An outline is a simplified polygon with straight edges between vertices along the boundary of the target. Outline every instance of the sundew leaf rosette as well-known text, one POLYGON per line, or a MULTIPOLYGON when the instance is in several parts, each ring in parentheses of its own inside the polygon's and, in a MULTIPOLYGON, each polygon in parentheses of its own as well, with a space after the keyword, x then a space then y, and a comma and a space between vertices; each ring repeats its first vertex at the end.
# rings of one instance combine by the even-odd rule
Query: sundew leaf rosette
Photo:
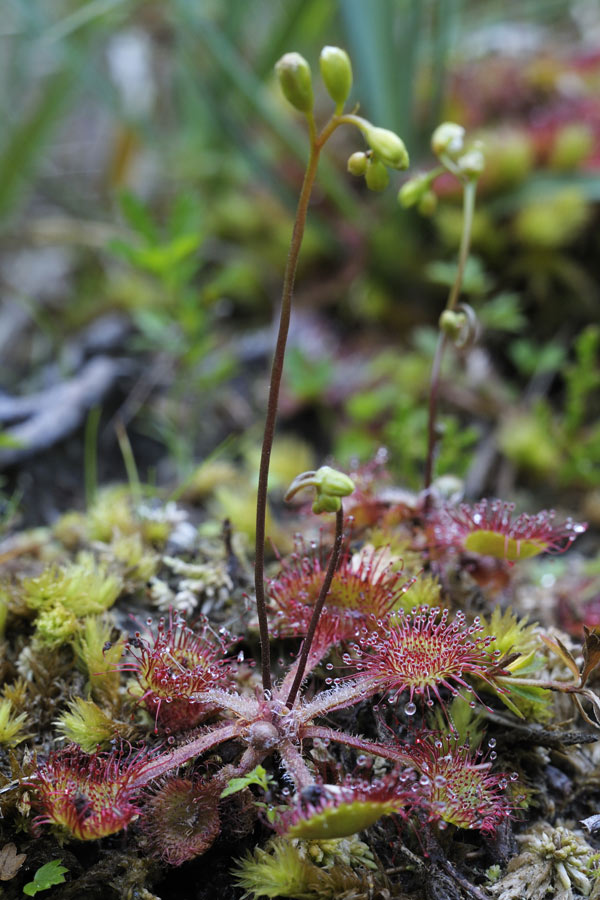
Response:
POLYGON ((555 524, 555 511, 541 511, 533 515, 522 513, 513 519, 514 504, 495 499, 490 501, 484 499, 472 505, 462 504, 455 508, 446 506, 432 514, 429 529, 433 545, 442 548, 452 548, 469 553, 493 557, 511 563, 543 553, 561 553, 568 549, 575 539, 587 529, 587 523, 578 523, 569 518, 561 524, 555 524))

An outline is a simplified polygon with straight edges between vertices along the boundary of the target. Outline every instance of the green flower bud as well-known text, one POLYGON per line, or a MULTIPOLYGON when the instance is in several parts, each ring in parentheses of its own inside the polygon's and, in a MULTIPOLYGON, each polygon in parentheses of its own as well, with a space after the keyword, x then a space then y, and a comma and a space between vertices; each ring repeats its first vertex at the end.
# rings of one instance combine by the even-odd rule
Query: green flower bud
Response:
POLYGON ((312 509, 315 514, 326 512, 338 512, 341 508, 341 498, 352 493, 355 488, 353 481, 346 475, 328 466, 323 466, 317 470, 305 472, 295 478, 287 492, 284 499, 288 502, 300 490, 307 487, 313 487, 316 491, 316 497, 312 509))
POLYGON ((342 497, 350 495, 355 489, 354 483, 350 477, 343 473, 328 466, 322 466, 315 472, 314 482, 318 492, 338 497, 342 497))
POLYGON ((459 336, 466 323, 466 317, 464 313, 448 310, 444 310, 441 315, 439 321, 439 327, 452 341, 456 340, 459 336))
POLYGON ((409 157, 404 143, 400 137, 393 132, 387 129, 376 127, 363 120, 364 124, 360 126, 369 145, 380 160, 386 165, 396 169, 404 169, 408 168, 409 162, 409 157))
POLYGON ((275 65, 275 70, 283 93, 287 100, 298 110, 304 113, 310 112, 313 107, 313 96, 311 72, 308 62, 298 52, 291 52, 283 55, 275 65))
POLYGON ((365 179, 368 189, 375 191, 384 191, 389 182, 389 174, 385 166, 379 159, 368 159, 365 175, 365 179))
POLYGON ((347 169, 350 174, 357 176, 362 176, 366 173, 368 158, 365 152, 357 151, 350 156, 347 163, 347 169))
POLYGON ((328 92, 338 107, 342 108, 349 95, 352 85, 352 69, 350 59, 347 53, 340 48, 332 46, 325 46, 321 52, 320 59, 321 74, 328 92))
POLYGON ((485 160, 482 149, 475 147, 466 153, 460 156, 456 162, 462 174, 471 179, 477 179, 482 173, 485 166, 485 160))
POLYGON ((433 133, 431 141, 432 150, 438 157, 443 154, 456 158, 462 151, 464 147, 465 128, 457 124, 449 122, 445 122, 438 126, 433 133))
POLYGON ((419 201, 418 206, 418 210, 420 214, 427 217, 433 215, 437 208, 438 202, 437 194, 432 190, 428 190, 423 195, 419 201))
POLYGON ((341 498, 325 494, 323 495, 318 494, 317 497, 313 503, 312 508, 313 513, 317 514, 337 512, 341 509, 341 498))
POLYGON ((430 186, 430 178, 428 174, 420 174, 408 180, 401 188, 398 195, 398 200, 401 206, 408 208, 416 205, 429 190, 430 186))

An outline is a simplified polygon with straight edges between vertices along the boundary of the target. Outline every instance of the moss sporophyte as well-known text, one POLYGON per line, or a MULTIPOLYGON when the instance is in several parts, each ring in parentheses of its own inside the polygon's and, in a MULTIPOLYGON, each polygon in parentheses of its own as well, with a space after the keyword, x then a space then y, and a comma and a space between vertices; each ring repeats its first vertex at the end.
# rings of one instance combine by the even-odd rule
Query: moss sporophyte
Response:
MULTIPOLYGON (((465 187, 465 226, 457 279, 446 310, 465 317, 443 325, 432 377, 429 445, 424 494, 389 506, 373 485, 354 498, 355 478, 326 465, 297 475, 287 493, 288 501, 310 490, 313 513, 324 517, 323 535, 333 531, 333 538, 310 544, 299 538, 294 554, 280 561, 280 572, 266 582, 264 565, 267 487, 296 268, 320 153, 331 135, 342 125, 356 126, 369 146, 350 157, 350 169, 379 188, 392 170, 408 166, 407 152, 399 136, 343 110, 352 86, 351 63, 345 51, 327 46, 321 56, 322 77, 336 109, 320 131, 314 122, 312 70, 299 53, 286 54, 275 67, 284 95, 308 122, 309 154, 285 270, 280 322, 271 375, 258 484, 255 567, 255 613, 261 642, 260 685, 246 665, 236 637, 200 618, 189 627, 179 613, 141 627, 129 639, 114 638, 98 618, 83 626, 80 617, 103 613, 118 598, 119 578, 85 560, 70 569, 54 569, 22 584, 25 605, 37 617, 37 644, 73 640, 86 669, 94 699, 78 703, 60 721, 64 734, 96 734, 113 749, 87 752, 74 744, 52 753, 25 781, 39 815, 34 826, 56 825, 78 840, 92 840, 134 827, 164 861, 176 866, 206 851, 237 819, 255 822, 257 792, 278 835, 270 849, 240 863, 239 880, 259 896, 261 871, 270 885, 288 866, 286 886, 293 896, 316 896, 300 880, 315 877, 311 864, 292 841, 342 841, 388 815, 425 829, 468 829, 491 833, 512 814, 520 798, 510 787, 516 776, 494 771, 496 751, 482 753, 457 731, 450 712, 455 700, 464 704, 460 729, 481 733, 476 711, 493 714, 505 703, 517 715, 524 715, 515 701, 560 693, 591 700, 587 679, 599 655, 590 637, 583 674, 564 646, 548 638, 545 645, 511 613, 479 619, 454 591, 452 579, 468 554, 494 558, 509 582, 515 565, 536 555, 564 551, 586 527, 569 521, 557 527, 550 512, 513 517, 513 506, 497 499, 457 507, 442 503, 432 487, 436 394, 442 353, 447 340, 463 343, 470 313, 458 310, 457 300, 468 249, 475 184, 484 162, 479 146, 466 146, 464 129, 448 122, 435 132, 433 146, 441 168, 401 189, 405 205, 422 199, 441 170, 451 172, 465 187), (272 677, 270 637, 303 639, 296 658, 272 677), (574 676, 568 680, 539 673, 554 653, 574 676), (140 748, 128 750, 120 724, 128 712, 133 734, 146 738, 140 748), (369 720, 378 740, 360 736, 358 720, 379 705, 379 716, 369 720), (346 711, 347 728, 337 728, 332 713, 346 711), (345 516, 344 502, 357 513, 353 532, 345 516), (437 710, 448 725, 442 734, 431 713, 437 710), (122 691, 118 680, 124 672, 132 679, 122 691), (89 587, 83 612, 76 598, 89 587), (249 775, 269 766, 262 781, 249 775), (111 721, 120 737, 108 738, 111 721)), ((5 706, 5 743, 15 743, 22 722, 5 706)), ((339 860, 331 846, 320 854, 339 860)), ((275 885, 267 896, 283 895, 275 885)))

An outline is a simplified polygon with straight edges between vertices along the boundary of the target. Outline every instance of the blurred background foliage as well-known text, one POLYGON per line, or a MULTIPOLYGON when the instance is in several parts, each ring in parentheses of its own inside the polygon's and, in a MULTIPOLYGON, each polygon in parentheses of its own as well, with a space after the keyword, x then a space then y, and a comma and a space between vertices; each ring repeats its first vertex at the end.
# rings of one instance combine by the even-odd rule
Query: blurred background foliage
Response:
MULTIPOLYGON (((184 483, 198 479, 196 466, 219 448, 242 457, 259 437, 273 320, 307 144, 303 123, 279 95, 272 66, 284 51, 299 50, 317 70, 318 53, 325 43, 343 45, 352 57, 360 113, 404 136, 411 155, 411 173, 431 166, 428 137, 441 119, 453 118, 485 142, 487 165, 480 191, 465 293, 482 322, 482 340, 468 352, 447 359, 438 473, 464 477, 467 494, 509 494, 526 486, 543 494, 551 483, 600 522, 600 329, 598 202, 600 198, 600 25, 596 0, 377 0, 169 0, 6 0, 0 30, 0 291, 0 384, 7 393, 23 396, 76 374, 83 356, 73 351, 93 329, 112 323, 118 338, 86 340, 84 356, 98 347, 129 361, 114 396, 104 404, 99 429, 100 477, 115 477, 110 462, 115 420, 125 424, 143 476, 184 483)), ((393 187, 382 196, 368 193, 345 172, 346 158, 360 146, 354 132, 333 139, 322 163, 300 267, 282 407, 282 428, 307 440, 319 458, 330 453, 343 465, 366 460, 384 443, 395 476, 413 489, 420 486, 425 448, 426 402, 436 323, 454 274, 461 219, 460 192, 451 179, 437 181, 438 206, 427 218, 398 207, 393 187)), ((8 483, 26 489, 22 467, 9 467, 8 483)), ((327 118, 331 102, 320 88, 316 110, 327 118)), ((81 475, 84 453, 73 452, 69 465, 81 475)))

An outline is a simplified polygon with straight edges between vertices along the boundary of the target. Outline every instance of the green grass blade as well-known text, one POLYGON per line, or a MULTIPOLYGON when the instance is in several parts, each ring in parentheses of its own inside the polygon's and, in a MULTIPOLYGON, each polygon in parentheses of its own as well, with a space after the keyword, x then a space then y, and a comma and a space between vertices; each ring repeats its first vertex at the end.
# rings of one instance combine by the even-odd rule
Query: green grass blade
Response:
POLYGON ((35 104, 25 114, 9 135, 5 144, 0 151, 0 217, 5 216, 15 204, 19 193, 26 185, 26 178, 41 153, 50 134, 64 109, 73 84, 73 72, 68 68, 64 68, 47 79, 35 104))

